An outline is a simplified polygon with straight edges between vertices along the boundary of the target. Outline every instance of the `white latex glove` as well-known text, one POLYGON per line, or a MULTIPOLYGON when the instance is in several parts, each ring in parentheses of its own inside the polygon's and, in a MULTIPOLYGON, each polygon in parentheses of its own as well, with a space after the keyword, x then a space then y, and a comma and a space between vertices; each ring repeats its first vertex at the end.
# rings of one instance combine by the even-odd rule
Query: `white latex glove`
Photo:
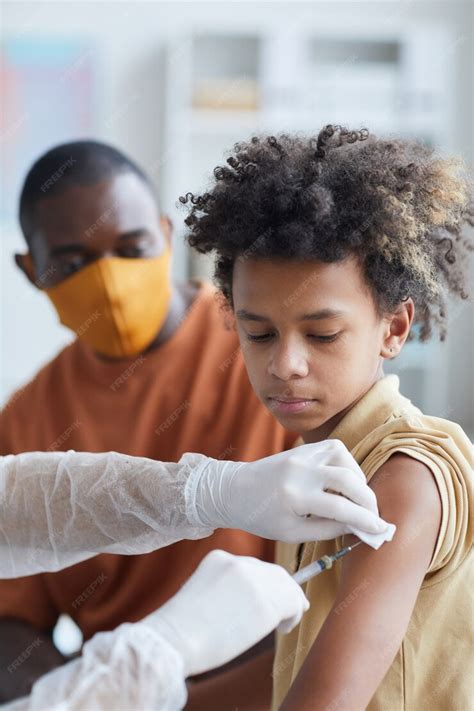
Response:
POLYGON ((34 683, 30 695, 0 707, 5 711, 126 711, 133 709, 141 711, 177 711, 185 708, 187 693, 182 657, 172 646, 149 626, 143 626, 141 622, 123 624, 112 631, 97 633, 84 645, 81 656, 44 675, 34 683))
POLYGON ((159 609, 139 622, 122 624, 113 631, 98 633, 84 645, 81 656, 43 676, 34 684, 30 695, 5 706, 13 711, 109 711, 113 709, 158 709, 162 711, 175 711, 184 708, 186 701, 185 677, 218 667, 242 653, 277 627, 284 632, 290 631, 300 620, 309 603, 298 585, 282 567, 247 557, 236 556, 216 549, 207 555, 187 582, 175 596, 159 609))
POLYGON ((309 603, 300 587, 282 567, 250 557, 238 556, 219 550, 214 550, 205 557, 195 572, 174 597, 139 624, 148 625, 178 651, 183 659, 186 676, 192 676, 220 666, 241 654, 263 638, 276 628, 283 633, 291 631, 299 622, 303 614, 309 607, 309 603))
POLYGON ((213 528, 236 528, 267 538, 290 542, 303 542, 313 540, 328 540, 351 532, 377 534, 388 530, 388 524, 379 518, 375 494, 367 485, 365 476, 343 443, 337 440, 327 440, 319 443, 309 444, 250 463, 210 460, 208 464, 192 472, 187 484, 187 512, 190 523, 213 528))
POLYGON ((185 491, 190 474, 206 466, 209 458, 199 454, 186 453, 177 464, 114 453, 71 452, 33 452, 0 457, 0 578, 24 576, 47 571, 56 571, 101 553, 135 555, 149 552, 183 539, 198 539, 212 534, 213 528, 191 525, 188 519, 185 491))

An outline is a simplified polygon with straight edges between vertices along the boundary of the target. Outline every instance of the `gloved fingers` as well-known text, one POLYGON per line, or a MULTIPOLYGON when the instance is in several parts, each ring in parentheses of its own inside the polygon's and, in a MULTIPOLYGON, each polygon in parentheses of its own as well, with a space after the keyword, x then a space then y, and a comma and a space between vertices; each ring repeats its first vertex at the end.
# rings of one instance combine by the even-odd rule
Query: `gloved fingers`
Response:
POLYGON ((310 604, 299 585, 292 578, 286 571, 282 569, 286 576, 288 589, 288 602, 290 605, 291 611, 286 612, 277 626, 277 630, 283 634, 287 634, 298 625, 301 620, 303 615, 309 608, 310 604))
POLYGON ((318 469, 322 466, 328 465, 344 467, 353 471, 356 476, 363 481, 367 480, 364 473, 352 455, 346 447, 340 440, 330 439, 319 443, 303 445, 299 447, 295 451, 295 459, 300 459, 307 464, 316 466, 318 469))
POLYGON ((333 520, 320 518, 313 521, 311 516, 307 521, 308 526, 307 535, 309 535, 311 526, 313 529, 313 537, 305 540, 332 540, 338 537, 340 537, 348 533, 348 527, 344 524, 333 520))
MULTIPOLYGON (((286 634, 292 631, 300 622, 304 613, 308 610, 310 605, 309 602, 300 588, 302 595, 302 599, 299 603, 299 609, 291 615, 282 620, 278 626, 277 631, 283 634, 286 634)), ((300 586, 296 582, 292 580, 292 584, 300 586)))
POLYGON ((293 496, 290 504, 295 512, 301 516, 314 515, 326 518, 330 517, 324 509, 320 494, 325 492, 334 495, 340 495, 377 515, 378 511, 377 500, 375 494, 368 486, 364 477, 363 481, 354 476, 353 471, 341 467, 327 466, 321 466, 318 471, 318 478, 313 477, 314 482, 306 480, 293 488, 293 496))
POLYGON ((348 529, 347 525, 334 520, 312 516, 308 517, 301 517, 281 536, 280 540, 287 543, 301 543, 320 540, 331 540, 348 533, 348 529))
POLYGON ((396 530, 396 526, 393 524, 388 524, 387 529, 381 534, 371 534, 357 529, 351 526, 348 527, 349 532, 352 533, 362 540, 362 541, 376 550, 386 541, 391 541, 396 530))
POLYGON ((365 482, 366 478, 365 475, 359 464, 356 461, 351 453, 341 440, 331 440, 334 444, 334 456, 331 462, 336 466, 340 466, 349 469, 365 482))
POLYGON ((283 634, 287 634, 293 630, 297 626, 301 620, 303 612, 300 615, 291 617, 286 620, 283 620, 277 628, 277 631, 283 634))
MULTIPOLYGON (((388 524, 386 531, 376 534, 371 534, 333 520, 308 518, 306 526, 303 526, 304 531, 300 531, 299 542, 319 540, 332 540, 346 535, 352 533, 372 547, 378 549, 382 542, 392 539, 395 528, 392 524, 388 524)), ((296 540, 288 541, 289 542, 296 542, 296 540)))
POLYGON ((301 587, 295 582, 290 574, 280 565, 266 562, 250 557, 245 557, 246 564, 252 572, 253 580, 255 587, 255 594, 263 598, 265 606, 271 605, 277 617, 274 622, 273 629, 277 626, 280 631, 282 625, 290 631, 300 621, 302 616, 309 608, 310 604, 301 587))
POLYGON ((346 524, 370 533, 379 533, 387 529, 389 524, 372 512, 342 496, 326 492, 320 492, 314 497, 315 501, 308 504, 320 515, 324 514, 324 517, 330 519, 346 524))
POLYGON ((336 493, 341 494, 355 503, 366 508, 376 514, 378 514, 378 508, 376 496, 373 490, 369 488, 364 475, 363 481, 355 477, 353 470, 343 467, 329 466, 321 468, 327 473, 324 489, 336 493))

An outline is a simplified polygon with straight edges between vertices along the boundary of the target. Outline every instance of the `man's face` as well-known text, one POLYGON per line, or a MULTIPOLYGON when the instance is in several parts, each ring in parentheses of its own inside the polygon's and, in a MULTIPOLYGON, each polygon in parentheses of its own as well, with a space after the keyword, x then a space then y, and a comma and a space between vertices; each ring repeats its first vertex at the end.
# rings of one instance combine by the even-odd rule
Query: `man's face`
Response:
POLYGON ((234 266, 233 283, 233 304, 240 341, 250 380, 257 395, 285 428, 303 434, 320 429, 326 436, 343 415, 371 386, 378 378, 382 361, 381 349, 388 327, 384 319, 379 316, 371 293, 364 280, 361 268, 354 257, 337 263, 237 259, 234 266))
POLYGON ((160 255, 166 247, 166 241, 169 237, 169 225, 166 218, 159 218, 156 204, 150 190, 135 174, 128 172, 92 185, 72 186, 57 195, 46 196, 36 204, 36 229, 33 237, 31 251, 34 264, 36 284, 46 288, 54 286, 94 261, 104 257, 148 258, 160 255))

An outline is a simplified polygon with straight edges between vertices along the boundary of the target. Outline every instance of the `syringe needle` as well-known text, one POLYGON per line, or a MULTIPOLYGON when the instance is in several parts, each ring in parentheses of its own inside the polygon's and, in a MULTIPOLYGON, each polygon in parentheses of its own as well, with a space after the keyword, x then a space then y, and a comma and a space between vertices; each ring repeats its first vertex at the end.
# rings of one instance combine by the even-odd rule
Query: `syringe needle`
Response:
POLYGON ((359 541, 351 545, 343 548, 330 555, 326 555, 297 571, 292 577, 300 585, 306 582, 310 579, 331 568, 333 563, 346 555, 363 542, 359 541))
POLYGON ((335 553, 331 556, 335 560, 337 560, 343 557, 348 553, 352 551, 355 547, 359 546, 363 541, 359 540, 359 541, 355 543, 341 549, 335 553))

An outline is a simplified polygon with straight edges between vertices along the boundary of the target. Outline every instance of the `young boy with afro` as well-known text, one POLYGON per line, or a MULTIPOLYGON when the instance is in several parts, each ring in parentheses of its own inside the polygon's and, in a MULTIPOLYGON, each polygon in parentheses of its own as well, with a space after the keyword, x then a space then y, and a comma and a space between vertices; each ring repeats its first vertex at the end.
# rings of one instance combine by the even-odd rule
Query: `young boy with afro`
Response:
MULTIPOLYGON (((216 254, 216 279, 234 315, 251 384, 260 399, 285 428, 299 433, 305 443, 331 438, 342 439, 360 465, 377 496, 381 515, 398 526, 393 540, 376 551, 362 544, 333 568, 303 586, 312 606, 296 630, 278 640, 273 670, 274 709, 376 711, 471 708, 473 687, 469 663, 472 646, 472 612, 469 592, 472 588, 472 445, 460 427, 450 421, 425 415, 400 392, 397 376, 384 376, 383 363, 398 356, 408 338, 428 339, 436 328, 445 339, 447 297, 467 298, 463 273, 470 244, 467 230, 472 221, 470 178, 461 161, 437 157, 431 149, 412 141, 381 139, 330 124, 315 137, 280 135, 237 143, 225 166, 215 168, 212 188, 202 195, 189 194, 180 200, 188 205, 189 241, 199 252, 216 254)), ((291 572, 357 539, 299 545, 279 544, 278 561, 291 572)))

